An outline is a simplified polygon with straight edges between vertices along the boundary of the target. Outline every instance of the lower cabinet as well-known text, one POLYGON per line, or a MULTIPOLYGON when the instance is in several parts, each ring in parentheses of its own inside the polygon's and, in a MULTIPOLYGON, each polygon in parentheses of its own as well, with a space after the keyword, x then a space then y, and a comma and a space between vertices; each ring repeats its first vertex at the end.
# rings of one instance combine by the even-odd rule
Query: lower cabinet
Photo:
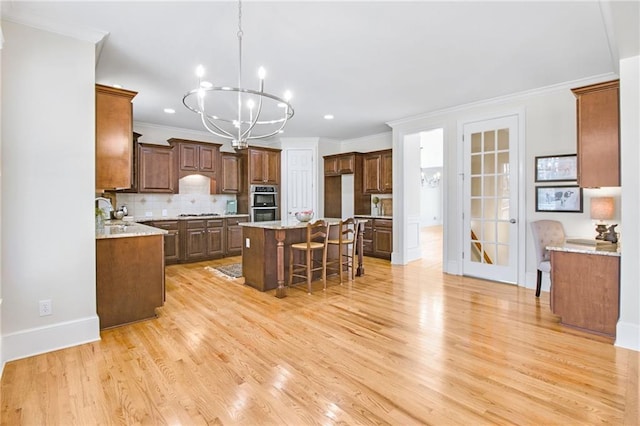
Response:
POLYGON ((239 224, 250 219, 246 217, 240 217, 213 219, 171 220, 152 221, 149 225, 169 231, 164 236, 165 264, 186 263, 214 259, 242 254, 242 229, 239 224))
POLYGON ((180 258, 180 239, 179 222, 175 219, 170 221, 154 221, 148 225, 166 230, 169 233, 164 235, 164 244, 165 264, 174 264, 179 262, 180 258))
POLYGON ((226 245, 225 256, 234 256, 242 254, 242 248, 243 244, 242 237, 242 228, 238 223, 246 222, 248 221, 248 217, 246 218, 229 218, 225 219, 226 223, 226 245))
POLYGON ((391 260, 392 244, 393 239, 392 236, 392 219, 377 219, 366 217, 368 220, 365 224, 363 239, 363 255, 391 260))

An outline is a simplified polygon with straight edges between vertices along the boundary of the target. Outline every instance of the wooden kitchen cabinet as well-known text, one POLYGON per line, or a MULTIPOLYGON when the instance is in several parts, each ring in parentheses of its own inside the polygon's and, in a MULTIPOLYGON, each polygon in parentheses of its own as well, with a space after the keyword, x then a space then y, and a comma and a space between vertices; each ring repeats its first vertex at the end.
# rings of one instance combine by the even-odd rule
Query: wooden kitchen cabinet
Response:
POLYGON ((242 166, 241 156, 231 153, 225 153, 221 153, 221 166, 222 170, 221 177, 221 181, 219 185, 221 193, 239 194, 242 190, 242 181, 241 177, 242 171, 242 166))
POLYGON ((364 224, 363 243, 363 255, 390 260, 393 247, 392 244, 393 239, 392 236, 392 219, 372 219, 369 217, 362 217, 369 220, 364 224))
POLYGON ((620 186, 620 149, 619 126, 619 80, 616 80, 573 89, 572 91, 576 97, 577 115, 577 149, 578 171, 578 184, 582 187, 613 187, 620 186))
POLYGON ((174 147, 149 144, 138 144, 138 181, 137 185, 139 193, 178 193, 178 177, 176 169, 176 157, 174 147))
POLYGON ((148 225, 169 231, 164 236, 164 254, 165 264, 174 264, 179 262, 180 258, 180 239, 179 222, 176 220, 168 220, 164 221, 154 221, 148 225))
POLYGON ((601 254, 590 254, 550 250, 551 272, 551 308, 553 313, 561 317, 561 323, 587 331, 615 338, 619 311, 620 257, 601 254))
POLYGON ((365 154, 363 160, 363 191, 368 194, 391 193, 393 188, 392 181, 392 150, 385 150, 365 154))
POLYGON ((248 217, 244 218, 226 218, 225 221, 226 235, 226 239, 225 256, 234 256, 242 254, 243 241, 242 236, 242 227, 238 224, 248 221, 248 217))
POLYGON ((206 233, 207 237, 205 254, 208 259, 220 258, 224 257, 225 251, 225 238, 224 219, 217 219, 213 220, 206 220, 206 233))
POLYGON ((249 182, 252 184, 264 184, 279 185, 280 181, 280 150, 265 148, 250 147, 248 150, 249 172, 249 182))
POLYGON ((218 172, 220 159, 220 150, 221 144, 217 144, 176 138, 172 138, 167 140, 171 145, 176 146, 178 153, 178 174, 180 178, 192 174, 200 174, 215 180, 218 172))
POLYGON ((324 159, 324 172, 325 176, 335 176, 345 174, 353 174, 355 171, 356 153, 350 153, 346 154, 331 155, 323 157, 324 159))
POLYGON ((163 235, 116 238, 96 239, 96 296, 97 312, 100 322, 100 329, 113 327, 155 317, 155 309, 163 305, 165 298, 165 285, 163 243, 163 235))
POLYGON ((96 102, 95 108, 96 116, 95 162, 96 170, 96 179, 95 183, 96 191, 131 188, 132 184, 133 152, 133 130, 132 99, 136 96, 137 92, 95 84, 96 102))

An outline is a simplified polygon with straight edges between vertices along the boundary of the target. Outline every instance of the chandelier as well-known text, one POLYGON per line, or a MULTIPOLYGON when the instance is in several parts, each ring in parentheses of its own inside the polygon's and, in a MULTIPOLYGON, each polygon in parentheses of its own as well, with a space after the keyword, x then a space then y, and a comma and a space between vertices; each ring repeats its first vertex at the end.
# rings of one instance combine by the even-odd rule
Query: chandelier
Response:
POLYGON ((232 147, 237 150, 247 149, 249 140, 269 138, 281 132, 289 119, 293 117, 294 111, 290 103, 291 93, 287 90, 282 98, 264 91, 265 69, 261 66, 258 72, 259 82, 259 90, 243 88, 242 83, 242 3, 238 0, 238 30, 237 34, 239 50, 238 61, 238 87, 215 86, 210 82, 202 80, 204 73, 204 67, 200 64, 196 70, 198 84, 196 88, 186 93, 183 98, 183 104, 192 111, 199 114, 203 125, 211 133, 222 138, 231 140, 232 147))

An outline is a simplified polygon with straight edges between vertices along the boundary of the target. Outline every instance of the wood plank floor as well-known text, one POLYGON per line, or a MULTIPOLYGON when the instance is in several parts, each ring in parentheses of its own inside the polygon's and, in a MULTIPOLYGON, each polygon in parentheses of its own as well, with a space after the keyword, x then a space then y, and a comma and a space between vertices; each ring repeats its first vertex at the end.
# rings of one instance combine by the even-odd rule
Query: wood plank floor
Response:
MULTIPOLYGON (((536 300, 533 290, 480 280, 442 274, 438 258, 428 257, 405 266, 393 266, 385 261, 365 257, 366 275, 341 286, 332 278, 325 293, 318 281, 311 296, 302 288, 289 289, 287 298, 276 299, 273 291, 262 293, 243 285, 242 279, 230 280, 206 270, 205 266, 238 262, 240 258, 166 267, 167 301, 158 318, 102 332, 102 341, 7 363, 1 382, 1 424, 5 425, 102 425, 113 424, 176 425, 234 424, 301 425, 313 424, 470 425, 501 424, 546 425, 638 424, 638 352, 613 347, 607 340, 561 326, 548 308, 548 293, 536 300)), ((439 250, 436 233, 425 253, 439 250)))

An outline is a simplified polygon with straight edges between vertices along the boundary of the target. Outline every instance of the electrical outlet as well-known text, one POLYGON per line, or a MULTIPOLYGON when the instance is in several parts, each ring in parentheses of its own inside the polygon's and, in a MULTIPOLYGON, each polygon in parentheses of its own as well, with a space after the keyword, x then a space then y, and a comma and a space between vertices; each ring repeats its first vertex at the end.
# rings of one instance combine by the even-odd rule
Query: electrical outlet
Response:
POLYGON ((39 312, 40 316, 45 316, 52 315, 52 302, 49 298, 48 300, 43 300, 39 301, 39 312))
POLYGON ((246 248, 250 248, 250 240, 249 238, 245 238, 245 244, 246 248))

